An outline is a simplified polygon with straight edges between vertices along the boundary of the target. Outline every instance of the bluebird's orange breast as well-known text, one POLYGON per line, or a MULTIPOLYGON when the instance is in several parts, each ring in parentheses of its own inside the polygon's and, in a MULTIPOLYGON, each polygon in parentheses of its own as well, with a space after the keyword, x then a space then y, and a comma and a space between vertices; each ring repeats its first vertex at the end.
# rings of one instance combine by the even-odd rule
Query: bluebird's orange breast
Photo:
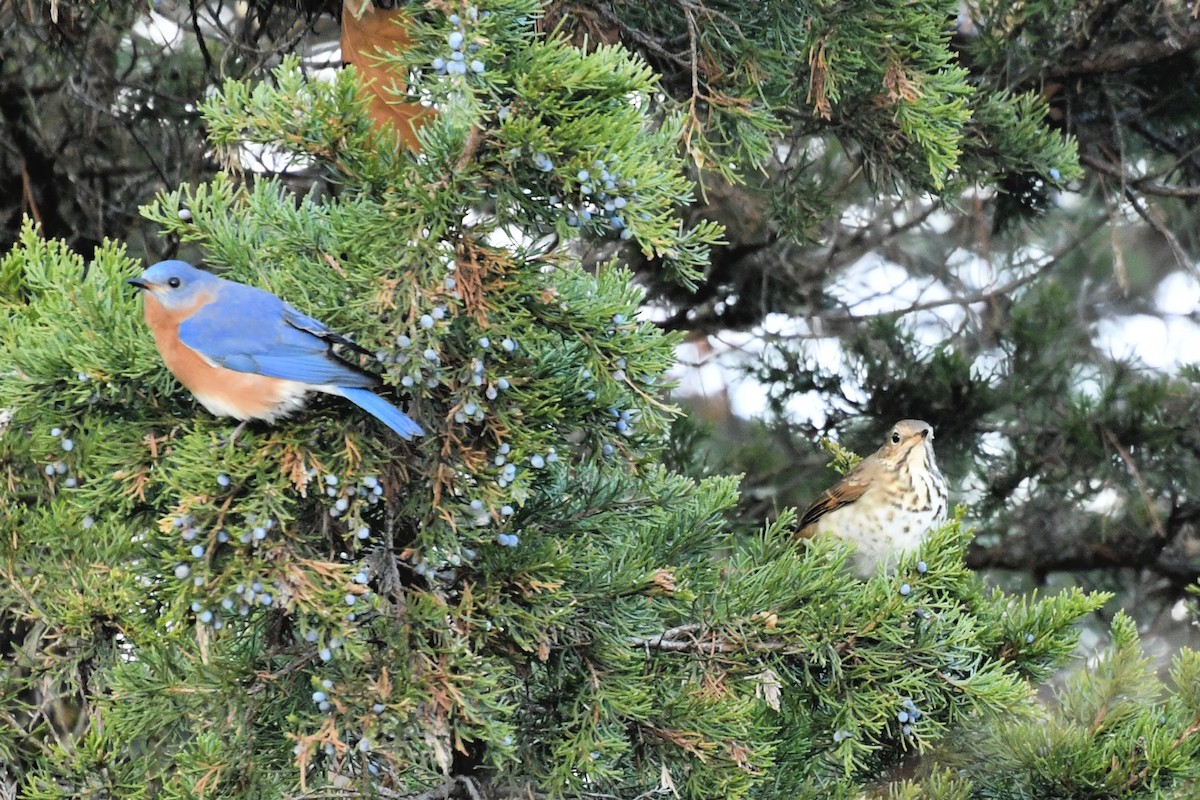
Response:
MULTIPOLYGON (((144 317, 166 366, 206 409, 217 416, 229 416, 240 420, 261 419, 270 422, 300 407, 308 390, 303 384, 256 374, 236 371, 211 363, 179 339, 179 326, 198 310, 214 300, 211 292, 200 296, 193 305, 179 309, 169 309, 162 305, 150 291, 144 292, 144 317)), ((248 326, 254 323, 246 320, 248 326)))

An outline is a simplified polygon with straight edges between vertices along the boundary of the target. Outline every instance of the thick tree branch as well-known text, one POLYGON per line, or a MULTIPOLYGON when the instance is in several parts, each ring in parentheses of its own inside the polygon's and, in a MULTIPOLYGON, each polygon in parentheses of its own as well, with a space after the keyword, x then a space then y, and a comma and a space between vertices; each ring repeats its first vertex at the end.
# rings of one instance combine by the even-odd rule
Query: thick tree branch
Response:
POLYGON ((1200 21, 1189 16, 1183 16, 1183 25, 1139 38, 1116 42, 1108 47, 1098 47, 1091 43, 1086 49, 1071 48, 1062 53, 1047 74, 1055 79, 1063 79, 1085 75, 1122 72, 1159 61, 1200 48, 1200 21))

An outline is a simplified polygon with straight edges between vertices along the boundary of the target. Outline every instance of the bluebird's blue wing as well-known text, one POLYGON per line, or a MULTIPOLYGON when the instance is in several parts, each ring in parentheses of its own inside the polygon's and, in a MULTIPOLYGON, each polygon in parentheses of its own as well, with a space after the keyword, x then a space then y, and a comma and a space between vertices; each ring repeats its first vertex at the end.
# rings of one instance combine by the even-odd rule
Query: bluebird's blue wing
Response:
POLYGON ((349 338, 330 330, 324 323, 300 312, 288 304, 283 303, 283 313, 285 321, 294 327, 312 334, 324 340, 349 347, 365 355, 372 356, 373 354, 349 338))
POLYGON ((330 340, 341 340, 317 320, 299 313, 270 292, 224 280, 213 302, 200 308, 179 326, 179 338, 184 344, 212 362, 229 369, 315 385, 334 385, 348 387, 370 387, 376 384, 375 378, 335 358, 330 352, 330 340))

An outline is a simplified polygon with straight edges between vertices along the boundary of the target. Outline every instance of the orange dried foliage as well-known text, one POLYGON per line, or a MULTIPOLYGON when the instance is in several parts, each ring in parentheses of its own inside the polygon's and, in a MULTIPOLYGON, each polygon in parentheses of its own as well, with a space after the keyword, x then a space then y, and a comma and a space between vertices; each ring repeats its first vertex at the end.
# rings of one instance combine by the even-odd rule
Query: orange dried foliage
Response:
POLYGON ((113 479, 127 484, 122 490, 123 495, 141 502, 145 502, 145 487, 149 480, 149 468, 144 465, 132 471, 124 470, 115 471, 112 475, 113 479))
POLYGON ((666 594, 674 593, 676 586, 676 582, 673 570, 665 568, 660 568, 653 573, 651 577, 653 584, 657 586, 659 591, 666 594))
POLYGON ((887 91, 888 99, 893 102, 910 102, 916 99, 919 95, 918 87, 906 74, 901 64, 897 60, 891 59, 888 64, 884 79, 884 84, 887 91))
POLYGON ((824 41, 815 46, 810 52, 809 60, 810 68, 809 88, 806 101, 813 105, 815 114, 826 120, 832 119, 831 104, 827 94, 827 77, 828 67, 826 58, 824 41))
POLYGON ((282 474, 290 480, 301 497, 307 497, 307 486, 310 481, 307 470, 303 451, 290 445, 284 445, 279 461, 282 474))
POLYGON ((348 0, 343 4, 341 45, 343 62, 354 65, 361 77, 363 90, 370 98, 370 114, 378 131, 390 129, 398 135, 403 145, 414 150, 419 149, 416 132, 432 112, 421 104, 399 102, 390 90, 405 87, 404 76, 394 67, 378 63, 378 52, 395 52, 406 48, 411 43, 405 23, 408 17, 403 9, 382 10, 362 0, 348 0))
POLYGON ((322 723, 318 731, 308 735, 287 734, 288 738, 294 739, 300 747, 295 762, 299 772, 302 791, 307 791, 306 778, 311 757, 326 744, 332 745, 335 749, 336 757, 341 760, 349 750, 349 746, 341 740, 333 717, 328 717, 322 723))
POLYGON ((488 328, 487 313, 489 309, 485 299, 489 294, 502 288, 504 284, 503 275, 512 269, 511 257, 502 251, 483 248, 476 243, 464 240, 456 252, 457 269, 456 274, 457 287, 467 312, 473 315, 481 328, 488 328))
POLYGON ((675 729, 671 729, 651 727, 647 729, 648 733, 670 743, 693 756, 703 763, 707 763, 712 753, 716 748, 712 742, 704 738, 700 733, 675 729))

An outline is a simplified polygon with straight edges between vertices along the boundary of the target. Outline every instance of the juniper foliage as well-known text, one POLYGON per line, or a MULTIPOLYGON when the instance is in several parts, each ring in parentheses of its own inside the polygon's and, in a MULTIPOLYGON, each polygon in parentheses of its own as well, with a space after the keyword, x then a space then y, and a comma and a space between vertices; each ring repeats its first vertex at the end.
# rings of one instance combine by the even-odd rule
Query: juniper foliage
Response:
MULTIPOLYGON (((18 245, 0 261, 0 406, 11 413, 0 441, 0 546, 4 647, 0 670, 0 750, 11 786, 23 797, 555 796, 848 797, 988 720, 1037 713, 1031 687, 1073 651, 1076 622, 1106 599, 1076 591, 1029 601, 986 590, 961 561, 970 534, 954 521, 890 573, 859 583, 845 572, 845 544, 793 542, 791 511, 746 536, 728 523, 739 489, 734 477, 687 478, 661 465, 674 410, 660 394, 677 338, 636 317, 642 293, 616 265, 590 272, 533 238, 544 232, 621 238, 658 257, 675 280, 692 280, 720 229, 681 224, 677 209, 691 194, 678 149, 685 120, 651 113, 655 76, 620 47, 582 51, 534 31, 532 2, 499 0, 475 17, 426 12, 413 22, 421 45, 396 58, 415 69, 409 91, 438 109, 420 132, 421 152, 401 152, 373 126, 351 69, 326 82, 307 80, 291 62, 257 85, 227 83, 202 109, 213 143, 229 160, 250 143, 323 172, 334 190, 297 196, 276 179, 229 173, 163 193, 143 214, 219 273, 272 290, 378 355, 362 362, 429 432, 409 445, 336 399, 320 399, 292 420, 242 431, 202 410, 162 367, 125 280, 141 269, 119 243, 105 243, 87 260, 26 224, 18 245), (426 67, 456 31, 475 41, 482 70, 447 75, 426 67)), ((929 791, 963 793, 966 780, 933 775, 929 791)))

